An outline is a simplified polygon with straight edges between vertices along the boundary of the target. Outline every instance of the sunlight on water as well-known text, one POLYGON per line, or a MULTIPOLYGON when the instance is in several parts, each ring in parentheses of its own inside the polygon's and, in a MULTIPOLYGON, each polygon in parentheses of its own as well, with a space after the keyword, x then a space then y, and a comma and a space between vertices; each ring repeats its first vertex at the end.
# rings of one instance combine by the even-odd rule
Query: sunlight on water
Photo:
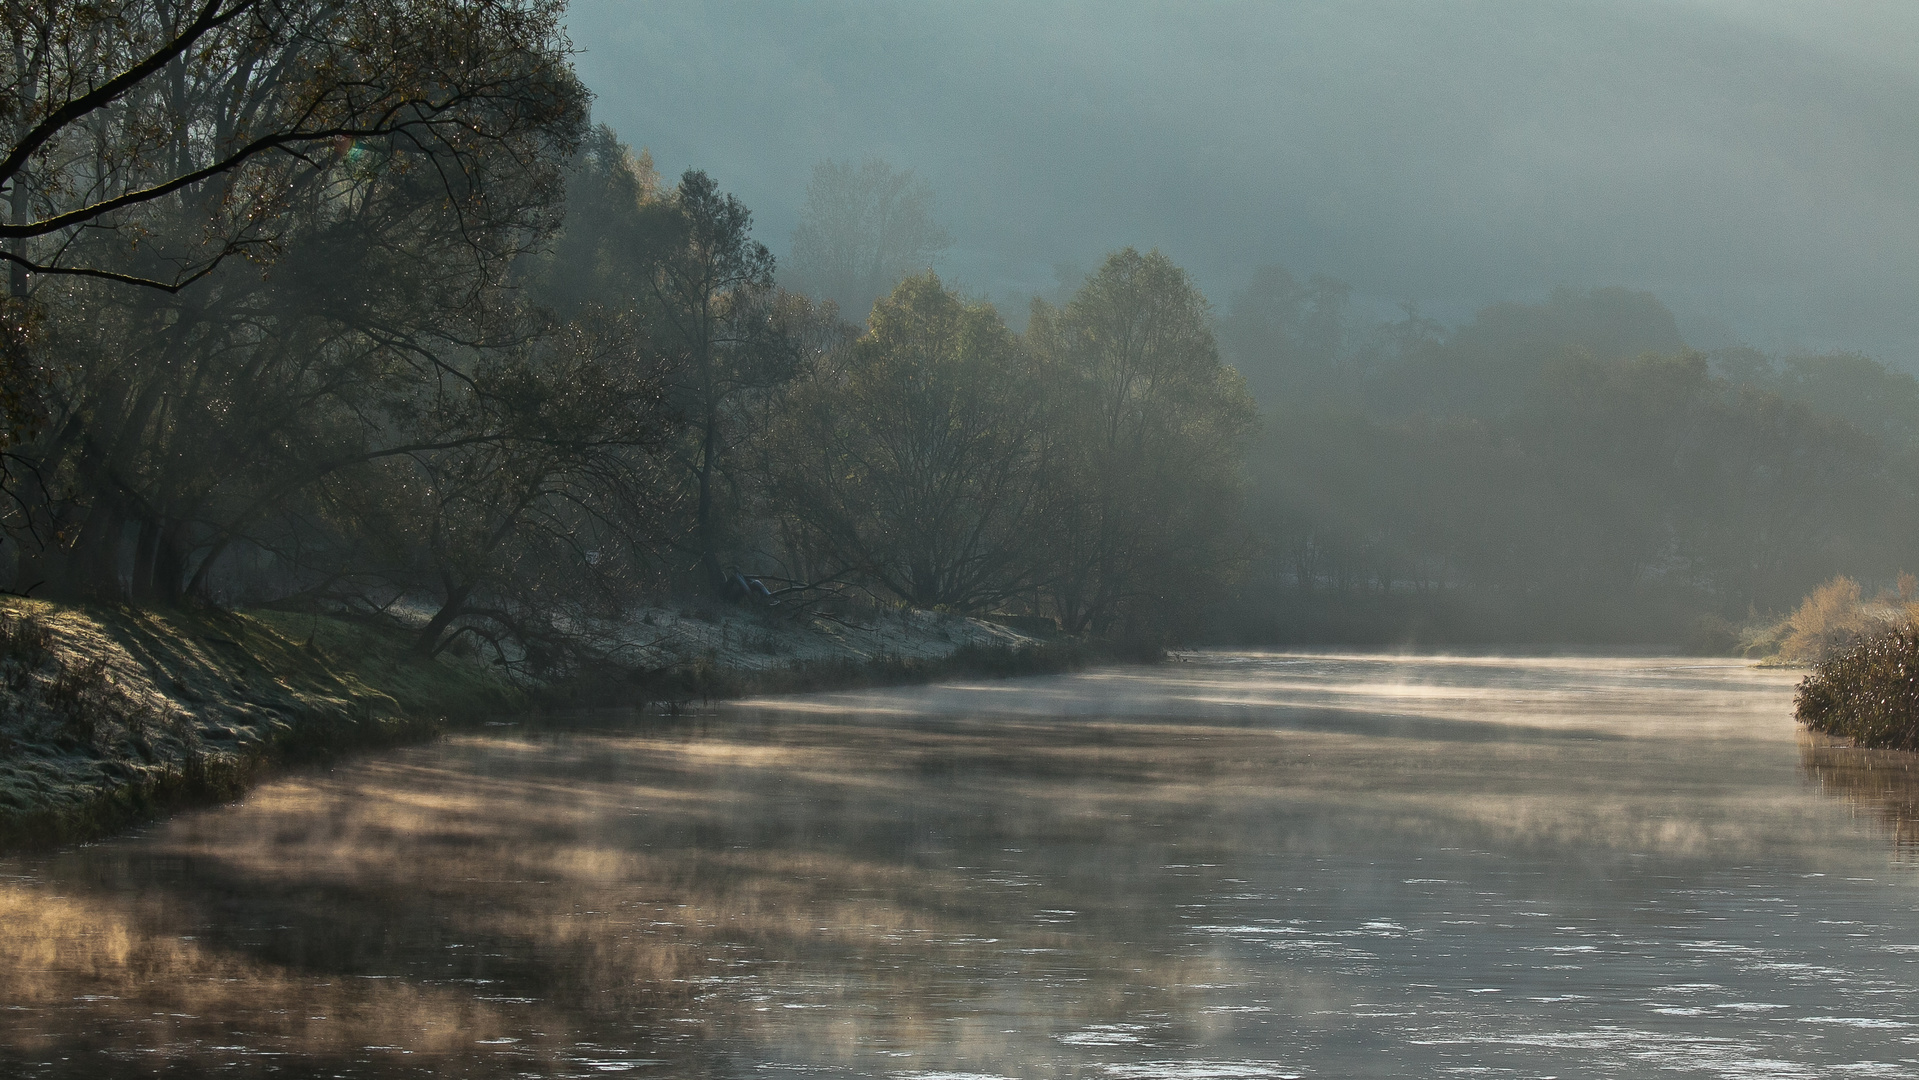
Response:
POLYGON ((608 716, 564 727, 501 727, 274 782, 238 805, 179 817, 142 835, 0 866, 0 1067, 19 1075, 876 1076, 920 1080, 1057 1077, 1177 1080, 1365 1076, 1919 1076, 1919 895, 1909 851, 1919 785, 1902 758, 1813 741, 1790 722, 1791 675, 1702 660, 1200 654, 1158 668, 749 702, 683 721, 608 716))

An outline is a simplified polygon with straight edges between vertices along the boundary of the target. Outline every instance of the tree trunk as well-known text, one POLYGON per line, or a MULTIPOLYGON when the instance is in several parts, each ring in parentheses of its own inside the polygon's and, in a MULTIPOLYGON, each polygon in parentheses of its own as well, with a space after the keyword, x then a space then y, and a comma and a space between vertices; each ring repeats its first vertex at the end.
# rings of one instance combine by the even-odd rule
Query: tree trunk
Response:
POLYGON ((155 569, 156 554, 163 529, 162 521, 150 516, 143 516, 135 544, 129 587, 129 599, 136 603, 148 602, 156 597, 155 569))
MULTIPOLYGON (((160 602, 170 605, 180 604, 187 597, 186 582, 187 558, 185 541, 189 526, 182 521, 169 521, 163 529, 156 543, 153 560, 154 595, 160 602)), ((209 556, 209 567, 212 560, 217 554, 209 556)))
POLYGON ((125 518, 114 497, 102 491, 88 509, 70 546, 55 560, 54 573, 48 585, 55 594, 79 599, 118 600, 125 596, 118 576, 125 518))
POLYGON ((449 590, 445 602, 416 637, 412 651, 417 657, 432 657, 437 653, 440 639, 450 624, 465 612, 464 603, 472 591, 472 586, 468 584, 455 587, 449 590))
POLYGON ((713 476, 717 451, 718 424, 715 412, 710 406, 704 416, 702 448, 698 484, 698 500, 696 526, 701 565, 707 577, 710 588, 717 594, 724 595, 725 580, 718 558, 713 511, 713 476))

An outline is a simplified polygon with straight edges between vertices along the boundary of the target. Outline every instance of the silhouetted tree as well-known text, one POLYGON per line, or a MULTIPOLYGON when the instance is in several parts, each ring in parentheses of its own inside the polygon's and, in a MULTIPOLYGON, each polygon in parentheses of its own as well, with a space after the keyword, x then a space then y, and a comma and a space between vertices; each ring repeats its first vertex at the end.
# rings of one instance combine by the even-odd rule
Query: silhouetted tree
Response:
POLYGON ((86 276, 177 291, 231 254, 270 245, 298 188, 336 175, 340 158, 397 154, 422 157, 464 214, 487 214, 488 157, 530 151, 580 122, 584 94, 567 62, 555 0, 84 0, 6 1, 0 33, 0 182, 8 189, 9 215, 0 228, 0 258, 12 266, 11 293, 24 294, 28 274, 86 276), (193 217, 197 232, 154 245, 144 215, 169 204, 193 217))

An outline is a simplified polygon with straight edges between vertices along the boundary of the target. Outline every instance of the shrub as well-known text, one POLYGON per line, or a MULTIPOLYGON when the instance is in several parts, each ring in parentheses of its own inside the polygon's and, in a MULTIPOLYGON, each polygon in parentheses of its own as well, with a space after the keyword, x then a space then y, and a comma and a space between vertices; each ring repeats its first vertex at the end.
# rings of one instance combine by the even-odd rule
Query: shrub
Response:
POLYGON ((1853 739, 1860 746, 1919 751, 1919 630, 1908 624, 1863 641, 1818 665, 1801 683, 1796 696, 1797 718, 1812 729, 1853 739))
POLYGON ((1884 627, 1884 622, 1867 611, 1862 604, 1860 586, 1850 578, 1839 576, 1818 587, 1804 599, 1790 619, 1790 630, 1782 644, 1780 652, 1781 659, 1818 663, 1854 646, 1884 627))
POLYGON ((1754 613, 1736 628, 1737 642, 1735 651, 1737 655, 1759 659, 1768 664, 1790 664, 1783 656, 1784 641, 1792 631, 1791 617, 1762 616, 1754 613))

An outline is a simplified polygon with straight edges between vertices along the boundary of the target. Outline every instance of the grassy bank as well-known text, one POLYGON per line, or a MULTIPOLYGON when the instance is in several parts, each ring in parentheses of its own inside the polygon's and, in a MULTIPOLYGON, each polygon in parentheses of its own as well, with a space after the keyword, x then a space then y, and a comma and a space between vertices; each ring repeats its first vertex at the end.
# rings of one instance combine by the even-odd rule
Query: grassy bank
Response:
POLYGON ((445 722, 519 708, 526 696, 498 674, 474 662, 411 657, 401 636, 390 630, 323 618, 194 610, 153 611, 0 599, 0 844, 61 842, 98 835, 171 808, 234 797, 265 768, 352 748, 394 744, 428 737, 445 722))
POLYGON ((687 702, 976 676, 1000 677, 1069 671, 1101 657, 1076 642, 1042 643, 978 621, 915 612, 860 630, 857 642, 738 611, 685 611, 674 627, 679 653, 655 647, 648 662, 581 672, 556 685, 516 685, 502 669, 471 658, 413 656, 410 636, 398 628, 327 617, 266 612, 161 611, 0 598, 0 847, 61 843, 102 835, 172 809, 235 798, 265 771, 333 753, 421 741, 451 725, 528 708, 608 704, 684 706, 687 702))

